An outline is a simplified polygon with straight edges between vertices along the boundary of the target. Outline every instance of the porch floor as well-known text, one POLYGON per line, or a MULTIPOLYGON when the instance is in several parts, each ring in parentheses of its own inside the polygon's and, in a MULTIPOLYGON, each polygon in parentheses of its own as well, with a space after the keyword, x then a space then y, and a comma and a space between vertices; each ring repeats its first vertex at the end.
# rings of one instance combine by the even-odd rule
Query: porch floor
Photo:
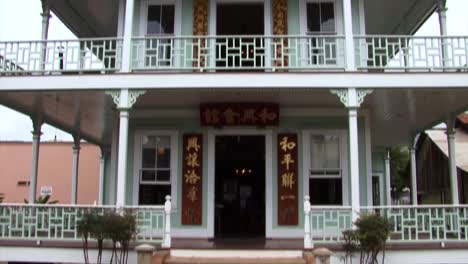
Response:
POLYGON ((302 239, 276 239, 254 238, 227 238, 205 239, 183 239, 173 238, 172 243, 172 248, 175 249, 240 249, 238 250, 247 249, 278 249, 301 250, 303 249, 303 243, 304 243, 302 239))

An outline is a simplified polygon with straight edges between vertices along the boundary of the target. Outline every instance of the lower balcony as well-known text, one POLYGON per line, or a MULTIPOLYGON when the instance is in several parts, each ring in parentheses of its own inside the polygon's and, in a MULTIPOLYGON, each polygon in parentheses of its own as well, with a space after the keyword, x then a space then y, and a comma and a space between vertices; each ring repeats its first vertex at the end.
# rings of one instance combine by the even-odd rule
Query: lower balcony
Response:
MULTIPOLYGON (((283 72, 322 71, 346 71, 346 52, 353 52, 357 71, 406 71, 410 70, 425 71, 468 71, 468 36, 428 37, 388 35, 354 36, 354 51, 346 51, 344 36, 330 35, 305 35, 299 36, 289 35, 261 36, 247 35, 245 36, 164 36, 134 37, 131 42, 129 63, 131 71, 169 72, 262 71, 270 72, 279 71, 283 72)), ((23 74, 84 73, 98 73, 107 74, 121 71, 123 43, 122 38, 102 38, 94 39, 0 42, 0 75, 23 74)))

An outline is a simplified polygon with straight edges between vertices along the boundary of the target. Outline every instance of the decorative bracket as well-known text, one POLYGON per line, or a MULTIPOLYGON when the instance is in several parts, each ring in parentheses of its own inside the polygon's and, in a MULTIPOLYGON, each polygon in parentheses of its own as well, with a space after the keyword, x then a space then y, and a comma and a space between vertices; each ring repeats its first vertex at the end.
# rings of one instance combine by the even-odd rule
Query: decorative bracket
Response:
POLYGON ((118 109, 130 109, 136 102, 139 96, 140 96, 146 93, 146 91, 144 90, 132 90, 124 89, 120 91, 106 91, 106 94, 110 95, 113 99, 113 102, 116 104, 118 109))
POLYGON ((346 89, 331 89, 330 92, 338 96, 340 100, 346 107, 351 108, 358 108, 363 103, 365 96, 372 93, 374 91, 371 89, 363 89, 350 88, 346 89))

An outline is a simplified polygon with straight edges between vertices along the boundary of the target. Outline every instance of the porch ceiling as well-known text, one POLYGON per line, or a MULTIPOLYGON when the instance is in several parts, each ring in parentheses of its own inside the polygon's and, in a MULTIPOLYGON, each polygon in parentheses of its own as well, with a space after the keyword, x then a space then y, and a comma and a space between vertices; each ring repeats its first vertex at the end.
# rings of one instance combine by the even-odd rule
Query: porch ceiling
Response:
POLYGON ((366 29, 366 34, 396 34, 401 35, 414 34, 416 31, 427 19, 435 10, 438 0, 366 0, 365 3, 366 29))
POLYGON ((55 126, 64 131, 71 133, 80 133, 82 138, 92 143, 105 146, 111 144, 112 128, 112 121, 114 117, 113 107, 114 105, 110 97, 103 92, 89 91, 84 92, 4 92, 0 93, 0 103, 15 110, 30 116, 35 116, 42 115, 45 123, 55 126))
POLYGON ((118 12, 118 1, 114 0, 78 0, 49 0, 51 9, 64 24, 79 38, 98 37, 113 37, 117 36, 118 12))
MULTIPOLYGON (((452 113, 456 114, 468 110, 468 89, 420 89, 375 89, 373 93, 367 96, 360 110, 367 111, 370 117, 371 136, 373 147, 385 147, 410 143, 415 134, 444 121, 448 114, 452 113)), ((328 89, 225 89, 221 90, 211 89, 196 89, 150 90, 139 98, 132 111, 131 117, 151 118, 155 112, 160 117, 166 115, 167 111, 176 109, 188 110, 193 118, 198 118, 198 107, 200 103, 213 102, 269 102, 278 103, 282 109, 309 109, 302 116, 319 111, 316 115, 346 115, 346 111, 337 96, 331 94, 328 89)), ((104 91, 54 92, 0 92, 0 103, 30 115, 42 113, 46 122, 68 132, 73 132, 80 128, 82 137, 90 142, 102 145, 110 144, 113 126, 113 120, 117 117, 111 97, 105 94, 104 91)))

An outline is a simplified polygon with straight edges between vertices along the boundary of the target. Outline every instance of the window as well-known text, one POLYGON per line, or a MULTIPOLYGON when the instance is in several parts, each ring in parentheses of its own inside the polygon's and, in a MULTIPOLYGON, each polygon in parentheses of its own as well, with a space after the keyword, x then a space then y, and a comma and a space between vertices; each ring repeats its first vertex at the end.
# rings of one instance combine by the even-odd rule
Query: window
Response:
POLYGON ((307 34, 336 34, 335 9, 334 2, 309 2, 306 7, 307 17, 307 34))
POLYGON ((309 175, 306 182, 305 191, 309 193, 310 199, 312 205, 341 205, 346 204, 347 198, 347 191, 344 189, 347 188, 347 181, 343 174, 346 174, 344 155, 346 147, 344 141, 345 133, 336 131, 314 131, 304 133, 304 157, 306 161, 304 165, 305 172, 309 175))
POLYGON ((171 65, 172 57, 171 55, 173 43, 173 39, 163 37, 174 35, 175 19, 175 5, 171 4, 163 4, 159 5, 148 5, 147 9, 146 24, 146 31, 145 33, 147 37, 146 43, 145 60, 145 67, 154 67, 167 66, 171 65))
POLYGON ((144 135, 141 139, 141 161, 139 169, 139 205, 164 204, 165 200, 165 196, 171 194, 171 173, 173 168, 171 168, 171 137, 167 135, 144 135))
POLYGON ((308 60, 311 65, 337 65, 337 45, 338 45, 336 36, 340 30, 338 21, 339 17, 335 17, 337 13, 339 15, 340 5, 333 0, 304 0, 303 22, 302 31, 305 34, 310 36, 305 44, 305 48, 304 52, 308 55, 308 60))

